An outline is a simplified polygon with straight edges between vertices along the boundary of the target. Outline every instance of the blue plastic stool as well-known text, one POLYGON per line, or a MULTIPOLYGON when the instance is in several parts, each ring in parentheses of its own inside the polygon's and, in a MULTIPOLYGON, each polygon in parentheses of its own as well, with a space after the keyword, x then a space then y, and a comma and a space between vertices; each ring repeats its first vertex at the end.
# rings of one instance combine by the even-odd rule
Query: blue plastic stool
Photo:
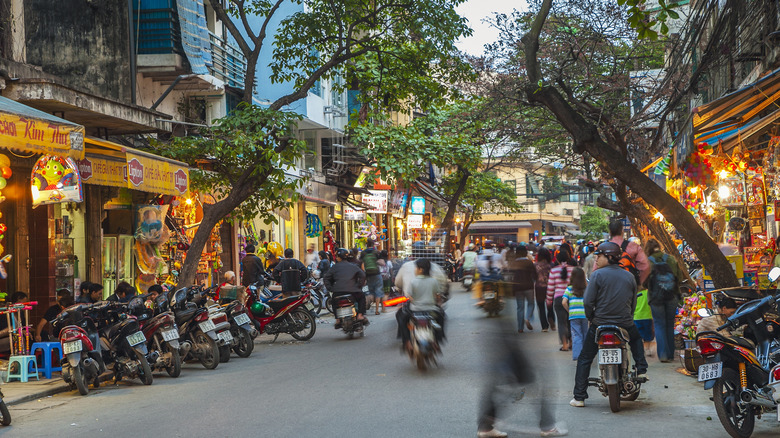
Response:
POLYGON ((37 380, 39 380, 37 363, 36 362, 35 356, 26 355, 24 356, 11 356, 8 363, 8 369, 6 382, 10 382, 12 378, 18 379, 22 382, 28 382, 28 378, 33 374, 37 380), (13 363, 18 364, 18 370, 16 373, 12 373, 13 363), (34 369, 34 371, 30 371, 30 367, 34 369))
POLYGON ((57 342, 37 342, 32 344, 30 352, 32 355, 36 355, 37 350, 41 350, 43 362, 42 368, 39 362, 37 367, 43 372, 45 379, 51 379, 53 371, 60 371, 62 370, 61 366, 54 367, 52 357, 55 349, 57 352, 60 365, 63 358, 61 343, 57 342))

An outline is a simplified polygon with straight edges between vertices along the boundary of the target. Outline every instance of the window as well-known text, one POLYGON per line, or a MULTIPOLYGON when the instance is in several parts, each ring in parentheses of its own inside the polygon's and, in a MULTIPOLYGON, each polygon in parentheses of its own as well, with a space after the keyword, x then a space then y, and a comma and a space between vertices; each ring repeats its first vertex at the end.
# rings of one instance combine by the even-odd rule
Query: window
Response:
POLYGON ((316 141, 317 135, 315 130, 307 130, 302 132, 302 138, 306 143, 307 147, 307 151, 303 154, 302 169, 307 170, 311 169, 318 170, 317 155, 317 150, 316 141))

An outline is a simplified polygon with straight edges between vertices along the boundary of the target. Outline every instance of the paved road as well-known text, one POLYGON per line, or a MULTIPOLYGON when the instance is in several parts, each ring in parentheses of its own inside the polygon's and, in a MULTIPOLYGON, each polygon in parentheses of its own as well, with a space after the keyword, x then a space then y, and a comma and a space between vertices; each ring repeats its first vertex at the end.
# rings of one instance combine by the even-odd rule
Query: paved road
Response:
MULTIPOLYGON (((273 437, 475 437, 477 408, 484 375, 484 339, 494 323, 473 307, 469 295, 457 290, 448 304, 448 338, 439 368, 420 374, 399 351, 395 337, 395 321, 393 313, 373 317, 365 338, 349 340, 332 326, 332 319, 324 318, 310 342, 297 342, 284 335, 272 344, 270 337, 259 336, 253 356, 247 359, 234 358, 210 372, 197 364, 187 364, 178 380, 159 374, 150 388, 138 382, 107 386, 82 397, 73 392, 12 407, 13 426, 0 429, 2 437, 74 436, 273 437)), ((725 437, 707 393, 691 378, 675 372, 675 365, 651 362, 650 379, 637 402, 623 404, 623 410, 617 414, 610 413, 607 400, 592 388, 587 408, 570 408, 574 366, 569 353, 559 352, 556 332, 541 333, 537 331, 523 333, 524 346, 537 365, 549 371, 550 398, 559 421, 566 422, 572 437, 624 438, 628 436, 725 437)), ((513 392, 504 393, 504 420, 499 426, 515 437, 538 436, 538 403, 531 385, 522 401, 511 402, 513 392)), ((772 418, 759 420, 755 437, 777 436, 780 426, 772 418)), ((504 318, 513 318, 513 312, 505 310, 504 318)))

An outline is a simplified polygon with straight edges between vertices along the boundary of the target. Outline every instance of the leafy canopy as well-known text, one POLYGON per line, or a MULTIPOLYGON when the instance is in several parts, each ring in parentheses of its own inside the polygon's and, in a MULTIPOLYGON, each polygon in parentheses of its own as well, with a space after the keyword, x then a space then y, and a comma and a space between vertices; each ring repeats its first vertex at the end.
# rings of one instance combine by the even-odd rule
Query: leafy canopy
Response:
POLYGON ((585 213, 581 216, 580 223, 580 229, 588 239, 601 239, 608 230, 609 221, 607 213, 605 210, 597 207, 587 206, 585 209, 585 213))

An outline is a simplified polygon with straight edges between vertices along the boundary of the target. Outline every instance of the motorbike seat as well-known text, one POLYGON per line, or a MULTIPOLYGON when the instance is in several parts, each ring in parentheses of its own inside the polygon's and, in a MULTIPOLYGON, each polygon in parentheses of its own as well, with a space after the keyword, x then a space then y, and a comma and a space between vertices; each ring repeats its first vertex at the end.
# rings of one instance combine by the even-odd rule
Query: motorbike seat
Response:
POLYGON ((276 312, 292 303, 296 301, 301 297, 297 296, 293 296, 286 298, 281 298, 281 297, 274 299, 270 300, 266 303, 276 312))
POLYGON ((724 343, 735 344, 735 343, 739 346, 753 350, 755 349, 755 343, 749 339, 743 337, 737 336, 725 336, 717 332, 703 332, 708 336, 719 340, 724 343))
POLYGON ((177 325, 181 325, 193 318, 195 314, 198 309, 196 308, 188 308, 175 312, 175 321, 177 325))
POLYGON ((628 332, 625 328, 614 325, 602 325, 597 328, 596 335, 596 339, 598 340, 602 332, 607 331, 615 331, 619 333, 623 341, 627 343, 630 338, 628 332))

